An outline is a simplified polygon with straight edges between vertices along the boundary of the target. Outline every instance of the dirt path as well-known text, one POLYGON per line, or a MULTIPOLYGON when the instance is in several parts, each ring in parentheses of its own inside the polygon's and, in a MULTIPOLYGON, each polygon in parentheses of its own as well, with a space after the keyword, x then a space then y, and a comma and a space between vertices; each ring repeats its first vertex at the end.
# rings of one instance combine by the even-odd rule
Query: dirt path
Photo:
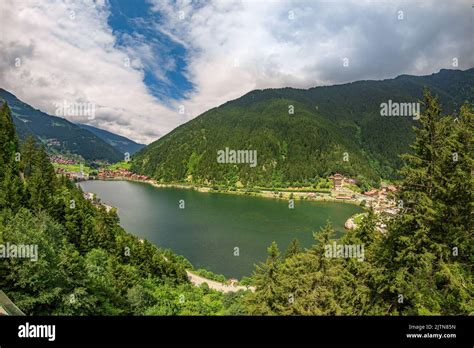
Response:
POLYGON ((255 291, 255 288, 251 286, 247 287, 248 286, 236 286, 226 285, 222 283, 202 277, 190 272, 191 271, 186 271, 189 279, 191 283, 197 286, 199 286, 204 283, 208 284, 209 288, 226 293, 231 292, 236 292, 240 290, 248 290, 255 291))

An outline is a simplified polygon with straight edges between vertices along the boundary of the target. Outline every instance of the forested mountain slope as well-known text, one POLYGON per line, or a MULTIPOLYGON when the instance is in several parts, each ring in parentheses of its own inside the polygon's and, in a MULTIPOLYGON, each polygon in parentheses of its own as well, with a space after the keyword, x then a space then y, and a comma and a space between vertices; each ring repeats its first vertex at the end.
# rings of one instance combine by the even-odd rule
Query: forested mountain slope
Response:
POLYGON ((19 143, 9 107, 5 104, 0 107, 0 248, 1 252, 0 273, 0 289, 27 315, 201 315, 232 314, 235 301, 240 296, 228 296, 209 289, 195 287, 188 280, 185 270, 192 267, 187 260, 128 233, 120 226, 116 208, 109 211, 99 204, 95 204, 84 198, 82 190, 65 176, 57 176, 43 147, 38 147, 33 138, 29 136, 23 143, 19 143), (35 250, 26 258, 16 254, 5 254, 5 250, 15 250, 16 246, 35 250), (21 161, 17 160, 17 153, 21 153, 21 161))
POLYGON ((123 136, 118 135, 114 133, 99 128, 84 124, 76 124, 80 127, 89 131, 97 136, 112 146, 121 153, 124 154, 126 153, 133 154, 141 149, 146 145, 137 143, 134 141, 123 136))
POLYGON ((8 106, 4 104, 0 109, 0 245, 37 247, 36 259, 4 255, 0 267, 0 287, 22 311, 29 315, 348 315, 468 315, 474 312, 472 213, 473 189, 472 167, 473 109, 466 104, 457 116, 441 117, 441 105, 427 93, 411 155, 405 155, 397 199, 403 206, 399 214, 387 222, 387 231, 381 234, 376 221, 383 218, 369 211, 359 227, 336 240, 330 223, 314 235, 318 243, 301 251, 296 240, 283 255, 274 242, 270 247, 268 259, 257 266, 249 282, 256 287, 255 293, 243 292, 224 294, 214 291, 207 286, 195 287, 187 280, 186 269, 192 267, 184 258, 160 249, 125 232, 121 227, 115 209, 110 211, 85 199, 80 188, 63 176, 56 175, 43 148, 38 148, 31 137, 20 145, 8 106), (361 258, 327 254, 327 247, 335 243, 363 247, 361 258))
POLYGON ((34 108, 18 99, 17 97, 5 90, 0 88, 0 104, 6 101, 11 109, 13 120, 19 136, 22 141, 29 135, 33 135, 39 144, 44 144, 49 152, 54 153, 68 154, 69 153, 82 156, 86 161, 103 160, 111 162, 119 161, 123 159, 123 154, 112 146, 94 134, 63 118, 50 115, 34 108))
POLYGON ((394 102, 407 103, 416 102, 422 98, 424 88, 430 89, 445 107, 446 113, 458 110, 464 101, 472 102, 474 94, 474 68, 465 71, 453 70, 444 70, 428 76, 413 76, 403 75, 396 78, 380 81, 361 81, 340 85, 313 88, 305 90, 291 88, 256 90, 204 113, 146 147, 134 156, 133 169, 162 181, 191 181, 197 183, 234 184, 240 181, 245 185, 262 185, 267 186, 307 181, 336 172, 375 182, 379 177, 392 178, 402 163, 399 155, 409 150, 409 144, 415 139, 411 128, 418 122, 411 117, 381 117, 380 112, 382 103, 394 102), (217 162, 217 151, 227 148, 238 150, 257 150, 258 164, 254 167, 242 164, 221 164, 217 162))

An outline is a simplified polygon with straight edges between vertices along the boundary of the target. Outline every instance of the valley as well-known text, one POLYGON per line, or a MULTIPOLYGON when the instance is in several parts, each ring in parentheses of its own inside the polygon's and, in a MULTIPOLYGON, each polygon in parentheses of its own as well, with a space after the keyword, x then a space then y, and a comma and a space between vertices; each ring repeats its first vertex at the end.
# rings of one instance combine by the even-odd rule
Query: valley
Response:
POLYGON ((286 249, 294 238, 297 238, 303 247, 309 247, 313 241, 313 233, 319 230, 330 218, 338 235, 343 235, 345 221, 354 214, 363 211, 358 206, 339 202, 315 202, 295 199, 293 206, 286 200, 272 200, 242 195, 229 195, 178 188, 157 188, 144 183, 124 181, 106 181, 97 180, 80 182, 81 188, 86 192, 92 192, 103 202, 116 208, 122 225, 126 230, 163 248, 168 248, 188 259, 195 268, 204 268, 218 274, 222 274, 229 278, 241 278, 252 274, 253 266, 265 258, 265 249, 275 240, 282 249, 286 249), (238 255, 233 254, 237 247, 238 255))
POLYGON ((207 186, 220 185, 231 187, 287 187, 312 183, 338 172, 355 179, 366 188, 379 187, 380 179, 394 180, 398 178, 397 170, 403 165, 399 155, 410 151, 409 145, 414 139, 413 127, 419 122, 411 117, 382 117, 383 105, 389 101, 394 104, 411 102, 417 104, 422 97, 424 88, 432 88, 438 95, 446 113, 457 109, 467 100, 472 102, 474 69, 460 71, 444 69, 427 77, 403 75, 396 78, 378 81, 361 81, 340 85, 316 87, 305 90, 289 88, 257 90, 252 91, 239 98, 213 108, 170 132, 132 156, 132 171, 151 177, 162 183, 177 182, 207 186), (221 164, 216 161, 216 155, 227 148, 254 152, 259 161, 253 166, 230 163, 221 164))
MULTIPOLYGON (((327 308, 329 314, 361 312, 382 314, 395 308, 396 313, 422 313, 413 307, 394 306, 384 285, 404 271, 396 261, 401 255, 408 264, 412 259, 404 243, 433 241, 445 248, 445 226, 453 228, 447 232, 452 241, 462 235, 460 260, 464 266, 472 244, 463 226, 468 226, 470 156, 466 150, 471 135, 469 102, 459 109, 459 114, 441 114, 437 99, 425 92, 422 112, 416 117, 383 117, 377 114, 374 102, 366 99, 367 114, 348 105, 346 112, 325 114, 323 103, 311 108, 313 90, 297 91, 285 89, 256 91, 206 112, 131 155, 110 157, 105 153, 115 146, 132 145, 109 134, 80 128, 93 152, 76 143, 80 150, 55 148, 65 143, 43 136, 66 126, 76 132, 75 126, 37 111, 28 115, 35 126, 22 130, 28 105, 3 92, 13 103, 13 113, 5 102, 0 113, 5 126, 0 135, 3 148, 0 205, 5 223, 0 233, 20 245, 25 236, 51 251, 47 261, 60 271, 52 274, 63 284, 74 273, 77 286, 53 300, 54 313, 128 313, 154 315, 197 314, 319 314, 327 302, 353 295, 353 287, 363 295, 374 287, 384 295, 359 296, 360 303, 341 302, 342 307, 327 308), (76 310, 61 299, 76 295, 77 287, 89 287, 93 293, 81 296, 81 308, 76 310), (298 307, 289 306, 286 297, 301 288, 306 294, 298 298, 298 307), (426 179, 439 185, 435 195, 422 188, 426 179), (436 168, 435 173, 426 173, 419 161, 431 161, 436 168), (435 139, 442 134, 450 142, 430 144, 428 134, 435 139), (417 238, 428 230, 416 225, 420 221, 437 234, 417 238), (426 153, 433 145, 440 156, 434 160, 426 153), (430 216, 434 210, 429 205, 438 201, 440 214, 430 216), (382 120, 384 126, 375 131, 370 124, 382 120), (267 301, 278 301, 278 307, 270 308, 267 301), (378 301, 376 307, 366 305, 372 298, 378 301), (70 270, 69 262, 83 266, 70 270), (385 147, 385 139, 398 138, 385 147), (409 149, 410 137, 417 137, 409 149), (98 133, 106 139, 94 140, 98 133), (44 121, 47 131, 39 127, 44 121), (426 211, 417 211, 420 204, 426 211)), ((44 314, 44 308, 29 301, 37 293, 31 285, 28 296, 15 285, 18 280, 5 278, 1 284, 21 310, 28 314, 44 314)), ((428 82, 450 73, 463 91, 473 88, 464 78, 473 73, 468 71, 442 71, 429 77, 416 77, 428 82)), ((14 275, 29 271, 29 266, 7 263, 0 271, 14 275)), ((459 313, 465 310, 447 301, 445 313, 459 313)), ((434 256, 423 245, 418 252, 429 258, 434 256)), ((463 266, 454 277, 465 277, 468 270, 463 266)), ((447 109, 458 106, 456 98, 450 98, 447 109)), ((50 281, 45 276, 44 291, 52 291, 50 281)), ((347 86, 334 86, 343 94, 347 86)))
POLYGON ((348 346, 446 345, 452 347, 472 343, 474 308, 474 90, 473 1, 241 0, 36 0, 32 1, 0 0, 0 287, 0 348, 49 343, 77 346, 231 345, 348 346))

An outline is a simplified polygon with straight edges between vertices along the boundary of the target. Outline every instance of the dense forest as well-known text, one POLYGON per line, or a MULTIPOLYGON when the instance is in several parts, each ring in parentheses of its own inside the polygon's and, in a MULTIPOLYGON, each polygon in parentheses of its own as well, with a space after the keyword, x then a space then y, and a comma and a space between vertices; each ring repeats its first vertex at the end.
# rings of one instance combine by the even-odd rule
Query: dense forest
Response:
POLYGON ((162 250, 125 232, 119 225, 119 218, 114 210, 108 212, 102 206, 95 206, 84 198, 81 190, 63 176, 56 176, 44 148, 37 148, 34 139, 29 137, 20 147, 7 103, 1 109, 0 120, 0 245, 38 245, 39 260, 5 258, 0 260, 0 287, 27 315, 136 315, 140 314, 159 315, 193 315, 232 314, 240 309, 233 307, 238 296, 232 295, 225 296, 206 287, 194 287, 189 283, 185 269, 192 267, 186 260, 166 250, 162 250))
MULTIPOLYGON (((457 115, 442 116, 440 102, 426 92, 422 112, 414 132, 415 138, 409 154, 402 156, 401 185, 397 198, 402 211, 397 217, 388 221, 387 232, 383 233, 376 228, 377 217, 371 210, 358 228, 335 240, 331 224, 314 234, 316 243, 310 248, 302 250, 295 240, 285 252, 280 252, 276 244, 270 245, 267 261, 256 266, 252 281, 257 290, 226 295, 212 291, 207 287, 194 287, 187 281, 185 269, 191 266, 182 258, 169 251, 163 251, 126 233, 120 226, 116 212, 94 206, 83 198, 81 190, 63 177, 56 177, 44 150, 36 147, 32 138, 19 145, 8 106, 4 103, 0 115, 0 244, 38 244, 40 256, 37 262, 12 258, 0 262, 0 287, 26 314, 107 315, 215 315, 223 314, 278 315, 463 315, 474 312, 474 287, 473 283, 474 243, 472 220, 473 198, 472 158, 473 116, 472 105, 465 104, 457 115), (364 245, 365 254, 363 262, 355 258, 328 257, 325 247, 335 242, 345 245, 364 245)), ((337 139, 330 143, 337 147, 337 139)))
POLYGON ((402 212, 390 222, 386 234, 378 231, 375 224, 378 217, 371 211, 357 230, 350 231, 336 242, 341 245, 364 245, 364 262, 354 258, 327 258, 325 246, 333 243, 334 232, 330 223, 315 236, 317 243, 308 250, 300 250, 296 242, 282 256, 275 243, 268 249, 269 255, 266 263, 258 267, 254 276, 254 283, 258 290, 246 299, 246 307, 249 313, 257 315, 311 315, 465 315, 474 313, 474 286, 473 282, 474 240, 472 220, 473 196, 473 180, 472 176, 473 160, 472 142, 474 137, 472 106, 465 105, 458 116, 441 117, 441 109, 437 100, 427 93, 424 102, 425 111, 421 115, 420 124, 415 130, 416 139, 412 146, 412 154, 401 156, 405 164, 400 173, 403 178, 398 200, 402 212))
POLYGON ((188 182, 204 185, 283 187, 315 182, 320 178, 339 172, 376 186, 380 178, 391 179, 398 178, 397 171, 404 164, 398 155, 410 151, 409 145, 414 139, 412 128, 417 122, 411 117, 380 117, 380 105, 389 101, 404 103, 418 102, 423 96, 423 87, 428 87, 436 93, 449 113, 458 110, 465 101, 473 102, 474 88, 474 68, 465 71, 453 70, 443 70, 429 76, 413 76, 403 75, 396 78, 380 81, 361 81, 340 85, 312 88, 307 90, 290 88, 255 90, 239 98, 212 109, 174 130, 142 150, 133 157, 133 170, 150 176, 162 182, 188 182), (234 163, 221 164, 217 162, 217 152, 226 148, 237 150, 257 150, 257 163, 255 167, 234 163))

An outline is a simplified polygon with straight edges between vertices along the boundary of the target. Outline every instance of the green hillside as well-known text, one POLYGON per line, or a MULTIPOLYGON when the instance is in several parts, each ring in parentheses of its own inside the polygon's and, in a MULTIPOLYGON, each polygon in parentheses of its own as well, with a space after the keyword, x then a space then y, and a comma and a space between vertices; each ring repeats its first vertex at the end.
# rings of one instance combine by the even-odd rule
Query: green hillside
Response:
POLYGON ((427 76, 413 76, 403 75, 393 79, 378 81, 362 81, 341 85, 313 88, 306 90, 292 88, 256 90, 204 113, 146 147, 134 156, 132 169, 165 182, 181 182, 188 181, 200 184, 234 184, 274 186, 311 181, 318 177, 329 175, 337 171, 364 180, 374 182, 381 178, 394 178, 396 171, 402 164, 399 154, 409 151, 409 144, 415 139, 411 128, 418 122, 409 117, 380 117, 380 105, 389 101, 405 103, 417 101, 422 98, 424 87, 428 88, 438 95, 447 112, 457 110, 465 100, 473 101, 474 68, 465 71, 453 70, 442 70, 438 73, 427 76), (253 167, 247 164, 217 163, 217 151, 227 148, 237 150, 257 150, 257 166, 253 167), (294 114, 288 113, 291 105, 294 109, 294 114))
POLYGON ((116 149, 121 153, 123 158, 125 153, 133 154, 141 149, 146 145, 137 143, 132 140, 127 138, 110 132, 105 130, 88 125, 84 124, 76 124, 80 127, 89 131, 97 136, 112 146, 116 149))
POLYGON ((49 153, 73 154, 82 156, 86 161, 103 160, 111 162, 115 162, 123 159, 123 154, 99 137, 87 130, 82 128, 63 118, 49 115, 28 105, 20 100, 12 94, 5 90, 0 88, 0 104, 3 104, 2 100, 6 101, 11 108, 13 120, 19 136, 22 141, 29 135, 33 135, 38 142, 45 145, 49 153))
POLYGON ((228 296, 205 287, 197 287, 190 283, 185 270, 193 268, 188 261, 168 250, 160 249, 150 243, 126 232, 119 224, 119 219, 116 208, 109 211, 102 205, 84 198, 82 190, 64 176, 56 176, 44 148, 28 140, 20 146, 9 107, 4 103, 0 108, 0 243, 2 260, 0 264, 0 287, 20 310, 30 316, 41 315, 218 315, 234 314, 234 305, 241 295, 228 296), (35 247, 27 259, 6 254, 5 245, 35 247), (21 152, 21 161, 16 160, 17 152, 21 152))
MULTIPOLYGON (((473 191, 472 167, 473 111, 468 105, 463 106, 459 115, 441 118, 441 105, 427 93, 424 101, 428 107, 421 115, 411 155, 406 155, 397 199, 405 203, 399 215, 387 220, 370 210, 358 228, 334 240, 335 232, 330 222, 314 235, 315 243, 307 249, 301 249, 296 239, 283 254, 274 241, 269 247, 267 261, 257 264, 253 275, 244 281, 256 290, 226 294, 213 290, 206 284, 195 286, 189 280, 185 269, 193 268, 185 259, 126 232, 120 225, 116 209, 108 211, 102 204, 85 199, 82 190, 64 176, 56 176, 45 150, 29 140, 20 146, 8 105, 0 107, 0 245, 7 245, 33 251, 28 255, 6 253, 4 246, 0 266, 0 287, 25 315, 100 315, 104 316, 121 315, 270 315, 379 315, 383 316, 406 315, 467 315, 474 312, 472 211, 473 191), (328 252, 335 244, 356 247, 360 251, 352 255, 328 252), (387 230, 382 234, 377 227, 379 221, 387 222, 387 230), (453 161, 453 152, 459 155, 453 161)), ((217 279, 215 275, 200 269, 197 273, 217 279)))

